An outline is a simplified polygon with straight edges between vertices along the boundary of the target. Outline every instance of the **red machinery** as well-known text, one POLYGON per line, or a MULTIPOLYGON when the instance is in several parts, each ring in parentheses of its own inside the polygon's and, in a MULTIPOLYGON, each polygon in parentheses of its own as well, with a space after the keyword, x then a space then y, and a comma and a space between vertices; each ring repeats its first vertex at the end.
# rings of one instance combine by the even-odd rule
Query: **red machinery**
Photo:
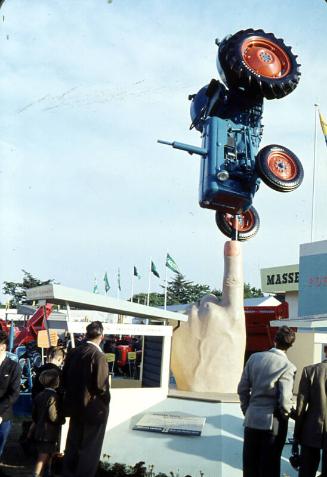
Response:
POLYGON ((0 330, 4 331, 8 334, 9 334, 10 328, 10 321, 0 320, 0 330))
POLYGON ((29 320, 26 323, 24 327, 18 333, 15 337, 14 344, 14 349, 18 346, 26 344, 37 340, 37 335, 38 331, 45 329, 44 324, 44 307, 46 310, 46 320, 52 312, 52 304, 47 304, 44 306, 39 307, 29 320))
POLYGON ((116 346, 117 356, 117 365, 119 368, 123 368, 124 366, 128 364, 128 352, 134 351, 131 345, 120 344, 116 346))
POLYGON ((244 306, 245 313, 246 329, 247 338, 246 345, 246 360, 252 353, 266 350, 274 346, 274 339, 278 328, 270 326, 270 321, 287 319, 289 315, 288 312, 288 302, 284 302, 277 306, 244 306))

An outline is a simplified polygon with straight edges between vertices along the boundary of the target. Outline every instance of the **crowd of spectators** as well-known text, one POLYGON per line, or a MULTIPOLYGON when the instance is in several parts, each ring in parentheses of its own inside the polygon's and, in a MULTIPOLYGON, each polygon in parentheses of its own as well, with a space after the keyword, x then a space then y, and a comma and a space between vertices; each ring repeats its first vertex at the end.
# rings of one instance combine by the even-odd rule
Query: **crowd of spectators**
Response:
MULTIPOLYGON (((293 390, 296 368, 288 359, 286 353, 295 341, 295 332, 284 325, 278 330, 275 340, 275 347, 267 351, 253 354, 246 363, 238 388, 241 406, 244 416, 243 477, 280 477, 281 453, 286 440, 289 417, 295 419, 294 437, 290 462, 299 472, 299 477, 315 477, 321 459, 322 467, 321 477, 327 477, 327 359, 303 369, 297 397, 297 406, 293 406, 293 390)), ((93 477, 97 470, 109 412, 110 395, 108 365, 105 353, 117 353, 117 341, 112 339, 103 343, 104 336, 102 323, 96 320, 87 326, 85 335, 77 347, 66 352, 63 346, 52 347, 48 351, 46 363, 36 370, 32 391, 33 405, 32 420, 26 439, 33 441, 36 457, 33 477, 51 476, 51 465, 53 457, 58 452, 62 426, 69 417, 69 426, 64 456, 62 477, 93 477)), ((19 364, 6 355, 7 334, 0 330, 0 459, 11 428, 13 403, 19 398, 21 372, 19 364)), ((141 350, 141 341, 137 338, 119 342, 119 346, 128 346, 136 352, 141 350)), ((0 468, 0 477, 6 475, 0 468)))

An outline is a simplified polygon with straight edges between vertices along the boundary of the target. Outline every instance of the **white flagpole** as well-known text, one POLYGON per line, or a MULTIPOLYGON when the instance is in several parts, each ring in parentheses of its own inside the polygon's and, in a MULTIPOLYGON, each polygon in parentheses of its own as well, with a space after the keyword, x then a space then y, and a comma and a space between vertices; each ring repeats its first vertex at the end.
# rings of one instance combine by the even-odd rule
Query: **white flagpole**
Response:
POLYGON ((314 224, 314 215, 315 195, 315 182, 316 168, 316 164, 317 134, 317 115, 318 105, 314 103, 315 111, 315 115, 314 136, 314 152, 313 150, 314 156, 313 170, 312 187, 312 199, 311 220, 311 242, 313 242, 314 224))
POLYGON ((164 308, 166 311, 167 305, 167 261, 168 251, 166 255, 165 270, 165 286, 164 303, 164 308))
POLYGON ((117 299, 120 299, 120 288, 119 290, 120 284, 120 271, 118 268, 117 279, 117 299))
POLYGON ((151 266, 152 260, 150 257, 149 268, 149 272, 148 285, 147 302, 147 306, 149 306, 150 300, 150 295, 151 279, 151 266))
POLYGON ((132 280, 131 295, 131 302, 133 302, 134 288, 134 269, 133 267, 132 280))

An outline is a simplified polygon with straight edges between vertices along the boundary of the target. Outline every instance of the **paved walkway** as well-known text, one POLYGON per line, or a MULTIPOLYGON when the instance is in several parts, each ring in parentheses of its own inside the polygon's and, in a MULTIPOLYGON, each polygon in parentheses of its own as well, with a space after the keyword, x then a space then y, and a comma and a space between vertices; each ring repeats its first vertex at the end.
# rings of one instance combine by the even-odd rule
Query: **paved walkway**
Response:
MULTIPOLYGON (((206 409, 204 403, 170 399, 157 406, 152 411, 166 411, 170 410, 191 412, 197 415, 203 414, 208 418, 202 438, 197 438, 155 434, 132 430, 131 422, 127 422, 112 431, 106 437, 103 448, 103 452, 110 454, 112 462, 123 462, 133 464, 140 460, 145 459, 147 464, 155 464, 156 469, 163 471, 174 470, 178 467, 181 475, 189 474, 195 476, 201 475, 200 470, 204 472, 205 477, 241 477, 242 473, 241 467, 242 437, 242 418, 239 414, 238 407, 232 404, 220 405, 220 415, 217 415, 217 409, 206 409), (194 473, 195 469, 199 471, 194 473)), ((19 437, 21 433, 21 421, 15 421, 6 446, 1 467, 10 477, 32 477, 34 459, 25 456, 19 442, 19 437)), ((282 463, 282 476, 296 477, 297 473, 291 468, 288 462, 288 457, 290 453, 290 445, 284 448, 282 463)))
POLYGON ((32 476, 34 460, 26 457, 19 443, 19 438, 21 434, 21 422, 23 422, 19 420, 14 422, 11 432, 9 436, 2 460, 1 469, 7 474, 11 477, 28 477, 32 476))

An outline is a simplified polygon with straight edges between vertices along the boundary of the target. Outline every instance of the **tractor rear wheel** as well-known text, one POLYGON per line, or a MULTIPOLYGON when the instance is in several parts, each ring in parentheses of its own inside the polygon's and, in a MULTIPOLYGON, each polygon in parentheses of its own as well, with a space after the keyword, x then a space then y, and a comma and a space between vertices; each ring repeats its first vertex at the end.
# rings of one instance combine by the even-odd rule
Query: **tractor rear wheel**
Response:
MULTIPOLYGON (((255 208, 252 205, 247 211, 242 213, 237 216, 238 220, 238 241, 245 241, 255 236, 259 229, 260 225, 260 221, 259 216, 255 208)), ((216 211, 216 223, 220 231, 229 238, 233 238, 235 234, 235 230, 234 223, 235 218, 234 215, 218 211, 216 211)))
POLYGON ((264 97, 268 99, 282 98, 292 92, 296 87, 299 81, 301 74, 299 70, 300 66, 296 60, 297 56, 293 54, 290 47, 285 45, 284 41, 275 37, 272 33, 266 33, 262 30, 247 29, 238 32, 222 41, 219 46, 217 60, 218 70, 222 70, 224 79, 229 89, 234 89, 241 88, 254 95, 264 97))
POLYGON ((270 188, 280 192, 291 192, 300 186, 303 180, 304 174, 302 165, 300 161, 294 153, 285 147, 277 145, 269 145, 260 150, 256 157, 256 169, 259 176, 270 188))

